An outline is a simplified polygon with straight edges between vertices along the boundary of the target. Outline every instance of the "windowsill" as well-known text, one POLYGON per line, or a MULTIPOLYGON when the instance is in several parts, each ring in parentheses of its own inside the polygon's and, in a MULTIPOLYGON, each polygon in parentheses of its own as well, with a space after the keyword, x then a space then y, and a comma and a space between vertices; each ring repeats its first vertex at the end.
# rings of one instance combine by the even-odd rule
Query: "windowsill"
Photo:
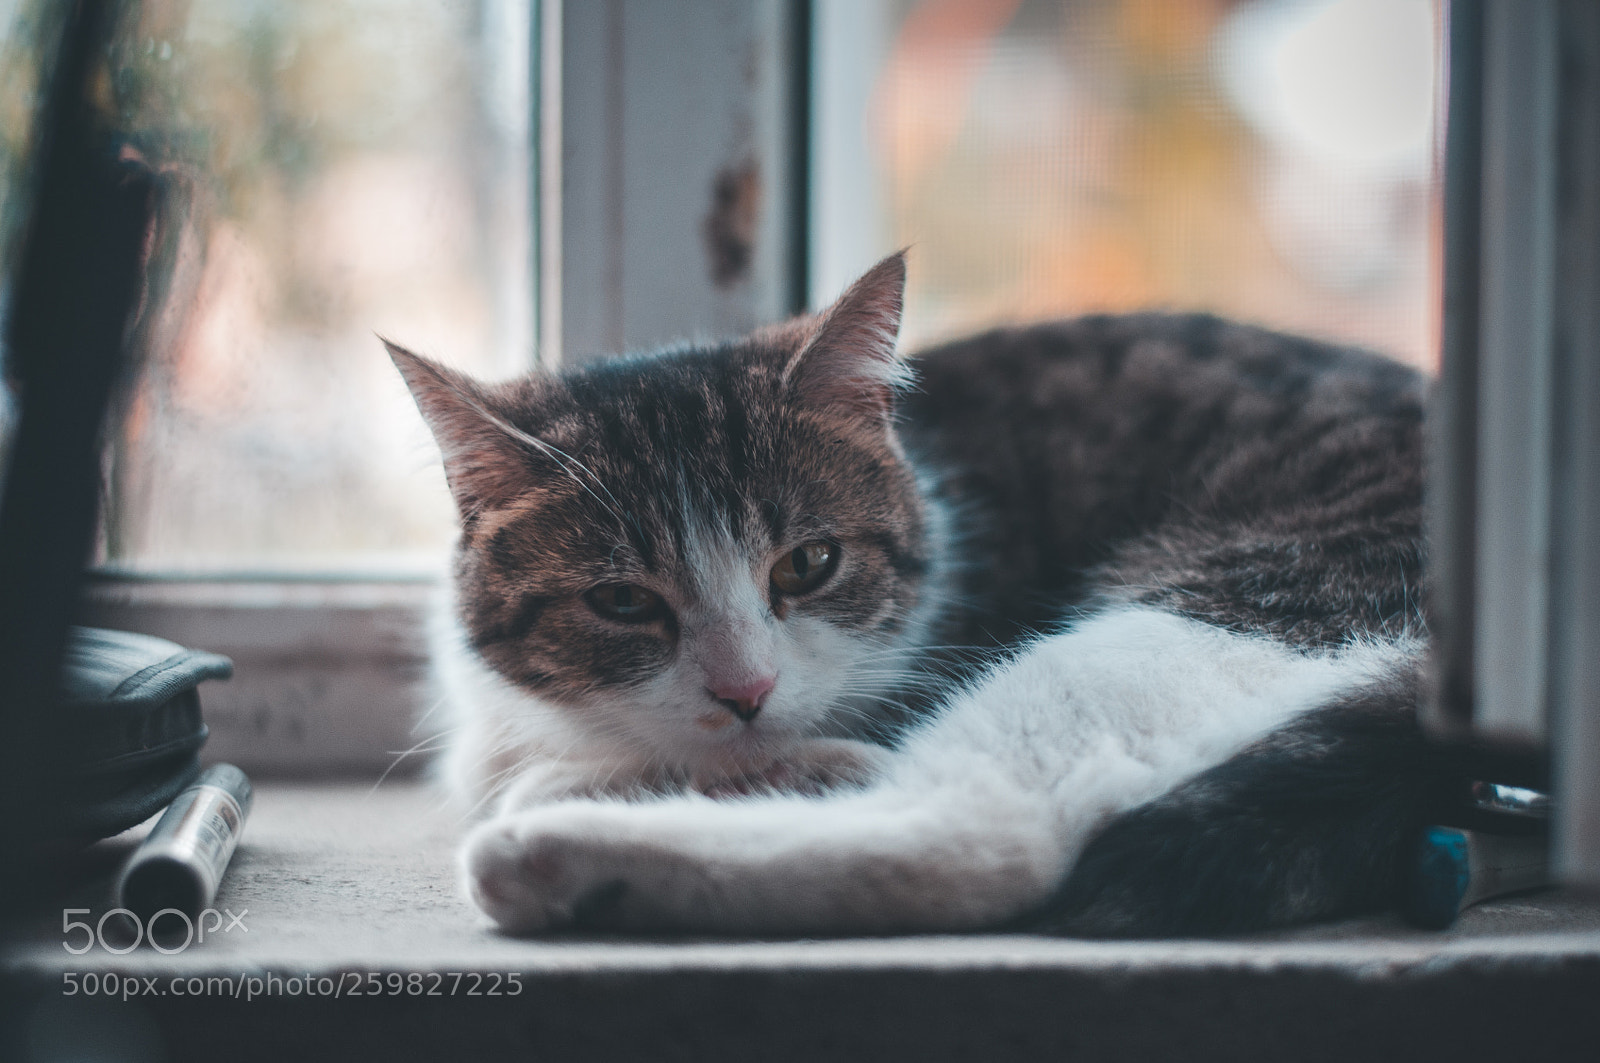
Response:
MULTIPOLYGON (((349 988, 369 972, 424 975, 440 995, 328 1000, 304 996, 143 1000, 180 1058, 215 1054, 214 1036, 245 1047, 244 1058, 269 1058, 319 1042, 314 1029, 338 1030, 325 1053, 412 1057, 430 1048, 446 1056, 536 1052, 527 1058, 569 1059, 584 1049, 651 1058, 990 1058, 1081 1049, 1099 1058, 1377 1058, 1514 1051, 1522 1061, 1600 1033, 1600 905, 1554 891, 1481 904, 1445 933, 1418 932, 1389 919, 1366 919, 1239 940, 1090 942, 1017 935, 759 942, 508 938, 486 929, 457 892, 452 857, 457 827, 419 784, 267 784, 258 787, 255 809, 215 907, 244 914, 247 932, 223 933, 173 956, 142 947, 126 955, 66 953, 56 902, 10 922, 13 945, 0 969, 0 989, 56 998, 69 971, 141 975, 326 977, 349 988), (436 972, 519 973, 523 989, 516 996, 465 996, 472 983, 430 978, 436 972)), ((80 888, 58 907, 89 907, 95 919, 110 907, 104 877, 80 888)), ((131 843, 126 836, 101 845, 113 856, 131 843)))
POLYGON ((83 623, 156 635, 189 647, 225 654, 236 664, 232 680, 204 684, 199 692, 210 734, 205 757, 237 764, 254 778, 374 778, 388 769, 401 776, 415 773, 424 758, 404 755, 425 736, 417 727, 424 710, 418 688, 425 669, 422 629, 437 583, 411 574, 401 578, 333 578, 284 575, 242 578, 144 576, 132 578, 103 575, 88 587, 83 623))

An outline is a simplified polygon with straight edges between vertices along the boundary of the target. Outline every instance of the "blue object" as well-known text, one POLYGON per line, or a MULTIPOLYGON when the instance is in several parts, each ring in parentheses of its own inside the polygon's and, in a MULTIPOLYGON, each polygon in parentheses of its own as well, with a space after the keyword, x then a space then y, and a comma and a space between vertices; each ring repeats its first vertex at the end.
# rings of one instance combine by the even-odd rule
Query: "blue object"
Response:
POLYGON ((1405 904, 1405 914, 1414 925, 1429 929, 1444 929, 1452 925, 1461 909, 1471 880, 1471 868, 1468 837, 1463 831, 1446 827, 1433 826, 1425 829, 1415 851, 1405 904))

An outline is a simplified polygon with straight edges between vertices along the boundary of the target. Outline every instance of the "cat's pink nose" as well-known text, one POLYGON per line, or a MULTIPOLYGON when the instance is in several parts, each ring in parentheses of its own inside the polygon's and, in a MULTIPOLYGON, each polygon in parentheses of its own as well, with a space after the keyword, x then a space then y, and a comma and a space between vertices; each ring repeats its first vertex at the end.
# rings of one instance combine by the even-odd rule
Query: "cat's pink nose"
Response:
POLYGON ((740 719, 747 722, 754 718, 776 683, 776 675, 767 675, 740 682, 717 683, 707 688, 711 696, 740 719))

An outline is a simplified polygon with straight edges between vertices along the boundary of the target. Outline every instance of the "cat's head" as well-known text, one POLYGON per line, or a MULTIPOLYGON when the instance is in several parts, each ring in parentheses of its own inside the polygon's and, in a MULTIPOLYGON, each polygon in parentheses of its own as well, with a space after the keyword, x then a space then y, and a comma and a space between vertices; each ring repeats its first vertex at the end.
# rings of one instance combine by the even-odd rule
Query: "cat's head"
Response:
POLYGON ((609 737, 680 768, 754 762, 824 728, 843 706, 886 685, 896 666, 895 650, 919 638, 934 561, 927 508, 894 432, 895 391, 910 375, 896 353, 905 271, 902 254, 880 262, 826 311, 717 346, 694 346, 492 385, 477 382, 391 345, 390 350, 438 441, 462 522, 455 572, 459 619, 472 646, 491 669, 595 735, 609 737))

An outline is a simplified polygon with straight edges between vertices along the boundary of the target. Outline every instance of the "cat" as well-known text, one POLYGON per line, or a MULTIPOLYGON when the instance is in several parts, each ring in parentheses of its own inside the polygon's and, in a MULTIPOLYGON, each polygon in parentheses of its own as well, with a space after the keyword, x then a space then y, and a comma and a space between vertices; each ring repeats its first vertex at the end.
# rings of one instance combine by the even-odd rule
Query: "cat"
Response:
POLYGON ((436 439, 461 520, 450 606, 435 636, 434 669, 452 720, 445 783, 488 814, 465 835, 459 865, 468 896, 503 931, 535 934, 568 926, 754 934, 824 934, 1028 928, 1083 935, 1207 934, 1273 927, 1381 908, 1394 900, 1404 846, 1424 821, 1434 791, 1415 717, 1427 640, 1420 599, 1423 377, 1383 357, 1197 314, 1106 315, 992 332, 903 359, 897 351, 905 278, 904 253, 882 260, 825 310, 739 338, 484 385, 390 343, 389 350, 436 439))

